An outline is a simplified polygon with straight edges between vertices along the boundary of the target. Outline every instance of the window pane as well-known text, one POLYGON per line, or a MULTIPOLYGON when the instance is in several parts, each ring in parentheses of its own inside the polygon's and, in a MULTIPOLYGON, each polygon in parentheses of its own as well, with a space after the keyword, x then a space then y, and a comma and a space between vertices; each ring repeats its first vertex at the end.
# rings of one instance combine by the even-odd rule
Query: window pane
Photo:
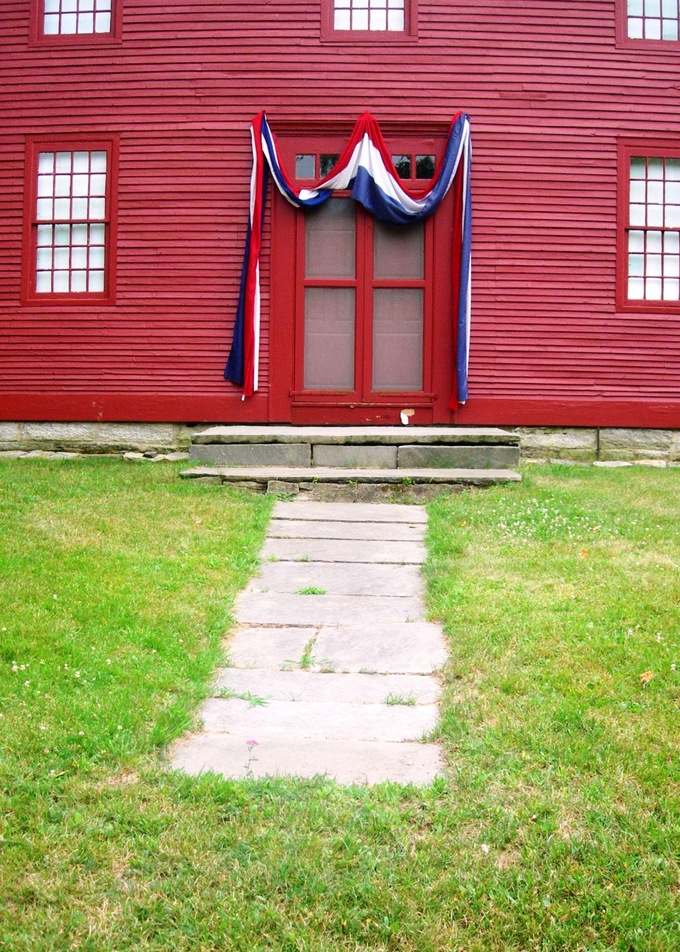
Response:
POLYGON ((642 300, 644 297, 644 280, 641 278, 636 278, 630 277, 628 283, 628 298, 634 300, 642 300))
POLYGON ((89 273, 88 288, 90 292, 102 293, 104 290, 104 271, 92 271, 89 273))
POLYGON ((662 282, 660 278, 648 278, 645 282, 645 298, 649 300, 660 300, 662 297, 662 282))
POLYGON ((680 299, 680 281, 674 278, 672 279, 665 279, 663 283, 663 299, 666 300, 676 301, 680 299))
POLYGON ((421 155, 416 157, 416 179, 430 179, 434 177, 435 173, 435 155, 421 155))
POLYGON ((36 277, 36 293, 50 293, 52 290, 52 270, 48 271, 38 271, 36 277))
POLYGON ((350 288, 305 288, 304 346, 304 385, 305 389, 353 391, 354 387, 355 291, 350 288))
POLYGON ((422 389, 423 335, 423 291, 419 289, 375 289, 373 297, 373 390, 378 391, 409 391, 422 389))
POLYGON ((374 277, 382 279, 390 278, 419 279, 424 278, 424 223, 420 222, 401 227, 387 225, 375 219, 374 226, 374 277))
POLYGON ((411 156, 405 155, 392 155, 392 161, 398 176, 403 179, 411 179, 411 156))
POLYGON ((629 234, 629 244, 628 242, 629 251, 634 252, 640 252, 644 251, 644 232, 640 231, 631 231, 629 234))
POLYGON ((111 31, 111 14, 107 12, 105 13, 97 13, 95 19, 95 33, 106 33, 111 31))
POLYGON ((642 179, 646 178, 646 163, 644 158, 640 157, 633 157, 630 161, 630 179, 642 179))
POLYGON ((342 199, 330 199, 321 208, 307 212, 305 234, 305 277, 344 278, 355 278, 355 206, 353 201, 342 199))
POLYGON ((320 176, 323 177, 329 175, 333 168, 340 158, 339 154, 320 154, 320 176))
POLYGON ((311 179, 315 178, 315 154, 305 154, 303 155, 296 155, 296 178, 301 179, 311 179))

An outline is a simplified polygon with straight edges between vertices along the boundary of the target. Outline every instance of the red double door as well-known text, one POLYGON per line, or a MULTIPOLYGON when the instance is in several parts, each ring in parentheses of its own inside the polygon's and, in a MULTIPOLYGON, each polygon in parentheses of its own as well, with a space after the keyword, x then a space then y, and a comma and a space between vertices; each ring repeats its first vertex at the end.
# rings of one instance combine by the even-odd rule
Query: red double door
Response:
MULTIPOLYGON (((445 423, 453 420, 448 404, 454 386, 454 342, 452 301, 456 290, 452 276, 453 218, 459 195, 455 186, 431 218, 404 227, 382 224, 348 196, 340 192, 313 212, 296 209, 276 193, 272 213, 270 332, 270 420, 303 424, 398 424, 405 412, 412 424, 445 423)), ((433 176, 444 140, 390 140, 395 164, 407 189, 425 188, 433 176)), ((330 152, 328 138, 314 140, 283 139, 282 156, 287 168, 295 168, 301 186, 328 172, 340 149, 330 152)))

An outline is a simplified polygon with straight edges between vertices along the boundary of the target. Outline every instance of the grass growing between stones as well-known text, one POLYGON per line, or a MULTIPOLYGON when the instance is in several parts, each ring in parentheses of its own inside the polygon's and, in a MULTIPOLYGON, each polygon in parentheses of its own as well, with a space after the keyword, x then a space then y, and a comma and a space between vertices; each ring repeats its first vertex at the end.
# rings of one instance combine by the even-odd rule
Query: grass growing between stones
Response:
POLYGON ((255 567, 269 506, 266 500, 176 479, 177 467, 82 461, 60 464, 20 461, 0 465, 1 518, 0 665, 0 947, 15 950, 427 950, 672 949, 678 947, 677 784, 677 663, 680 621, 680 471, 529 470, 523 485, 450 497, 430 506, 429 608, 452 633, 440 732, 451 766, 450 777, 422 790, 392 786, 347 790, 322 780, 224 781, 216 777, 188 778, 164 769, 163 748, 189 726, 217 661, 233 598, 255 567))

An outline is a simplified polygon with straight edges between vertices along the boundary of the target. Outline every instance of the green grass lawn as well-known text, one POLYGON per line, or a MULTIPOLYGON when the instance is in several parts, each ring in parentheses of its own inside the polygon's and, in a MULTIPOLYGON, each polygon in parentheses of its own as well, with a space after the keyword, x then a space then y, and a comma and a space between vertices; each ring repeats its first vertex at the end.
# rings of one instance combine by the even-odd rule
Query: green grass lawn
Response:
POLYGON ((450 765, 450 777, 424 789, 394 787, 344 789, 322 779, 227 782, 216 777, 191 778, 166 770, 163 750, 191 724, 221 655, 220 638, 229 625, 232 600, 255 568, 269 512, 269 500, 177 479, 178 466, 102 460, 52 462, 20 460, 0 463, 0 947, 9 950, 481 950, 672 950, 679 948, 678 671, 680 636, 680 470, 530 467, 521 485, 445 497, 430 506, 429 610, 451 635, 439 734, 450 765))

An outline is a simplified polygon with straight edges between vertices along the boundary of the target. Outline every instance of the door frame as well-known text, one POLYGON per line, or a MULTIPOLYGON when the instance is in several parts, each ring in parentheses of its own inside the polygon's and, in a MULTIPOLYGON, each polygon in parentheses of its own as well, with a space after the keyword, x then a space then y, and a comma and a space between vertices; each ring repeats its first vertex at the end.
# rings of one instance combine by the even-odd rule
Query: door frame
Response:
MULTIPOLYGON (((301 283, 298 279, 299 247, 304 245, 304 210, 295 208, 275 190, 272 205, 272 244, 271 253, 269 417, 271 422, 317 425, 395 425, 403 422, 402 413, 406 410, 410 424, 453 423, 454 413, 449 406, 451 393, 455 391, 455 352, 456 316, 453 303, 458 301, 458 290, 451 266, 458 254, 456 231, 452 225, 460 213, 462 197, 462 176, 457 175, 449 193, 427 222, 431 279, 425 294, 430 297, 423 334, 423 391, 416 393, 381 392, 364 401, 344 392, 301 390, 301 362, 303 357, 301 283)), ((317 128, 306 135, 298 125, 293 132, 279 134, 284 161, 297 148, 304 149, 321 141, 334 143, 339 140, 337 127, 324 139, 317 128)), ((439 159, 449 127, 439 126, 436 134, 400 127, 395 132, 396 141, 407 139, 415 144, 412 149, 436 147, 439 159)), ((363 347, 366 358, 370 359, 372 342, 355 340, 355 348, 363 347)), ((358 205, 356 214, 370 214, 358 205)))

